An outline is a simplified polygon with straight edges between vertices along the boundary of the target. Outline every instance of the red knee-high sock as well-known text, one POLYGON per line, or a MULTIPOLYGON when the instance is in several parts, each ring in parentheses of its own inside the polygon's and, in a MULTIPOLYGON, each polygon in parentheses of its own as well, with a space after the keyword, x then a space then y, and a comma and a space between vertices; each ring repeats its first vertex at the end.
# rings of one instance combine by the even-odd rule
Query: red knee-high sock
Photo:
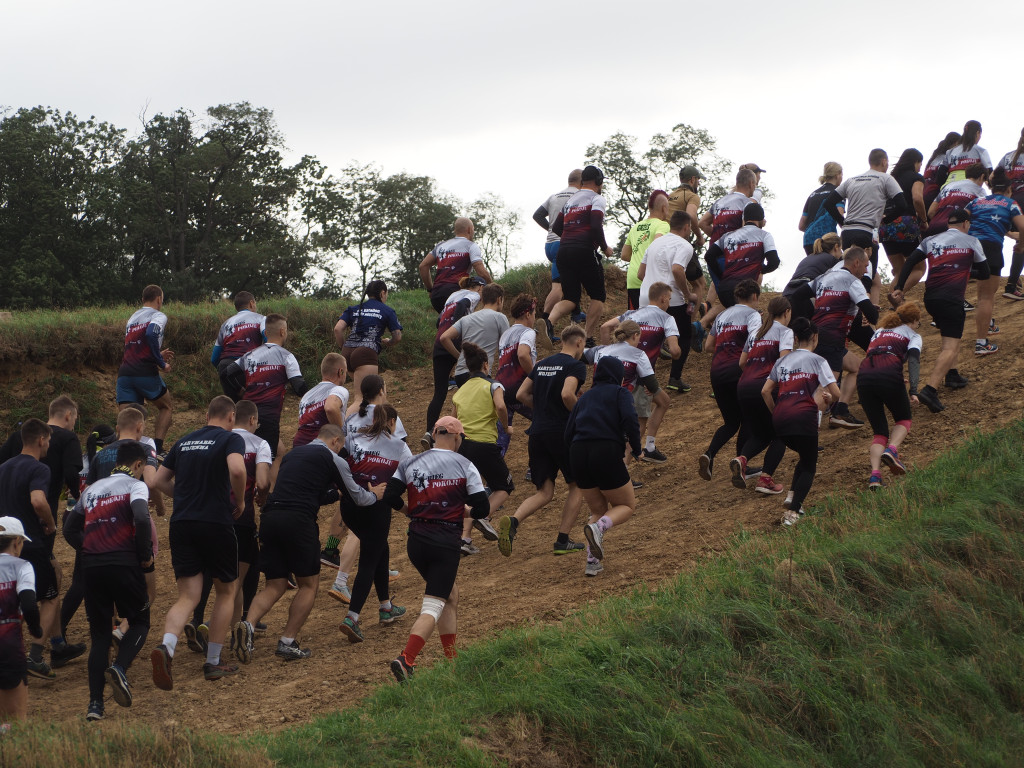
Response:
POLYGON ((405 648, 403 654, 407 663, 411 665, 415 664, 415 660, 418 654, 425 645, 425 640, 417 635, 410 634, 405 648))
POLYGON ((440 639, 445 656, 450 659, 456 658, 457 652, 455 645, 457 635, 453 633, 451 634, 441 634, 440 639))

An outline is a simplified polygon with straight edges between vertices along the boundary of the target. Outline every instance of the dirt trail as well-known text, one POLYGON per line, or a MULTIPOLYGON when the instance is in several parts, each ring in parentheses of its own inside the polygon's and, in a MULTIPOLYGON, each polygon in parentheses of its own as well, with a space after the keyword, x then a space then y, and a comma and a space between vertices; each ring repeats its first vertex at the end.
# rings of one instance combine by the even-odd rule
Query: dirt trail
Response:
MULTIPOLYGON (((643 481, 635 519, 608 534, 604 574, 585 580, 583 555, 553 557, 550 552, 564 491, 560 480, 555 502, 521 527, 512 558, 502 558, 495 545, 478 541, 484 552, 462 560, 459 642, 466 645, 513 624, 554 622, 583 604, 641 583, 654 584, 694 566, 740 528, 773 536, 792 535, 780 526, 781 498, 732 488, 727 467, 730 447, 721 453, 713 482, 698 479, 696 465, 721 417, 710 394, 708 354, 693 354, 683 374, 693 391, 674 396, 657 445, 669 458, 667 465, 634 464, 633 476, 643 481)), ((162 693, 151 684, 148 653, 160 638, 164 616, 174 596, 167 543, 167 517, 157 521, 161 547, 158 559, 159 593, 148 643, 129 675, 135 698, 130 711, 108 701, 107 721, 131 720, 158 726, 174 723, 204 730, 242 732, 275 729, 353 704, 382 684, 394 684, 386 664, 404 645, 411 618, 390 627, 377 626, 368 602, 364 644, 350 645, 336 629, 345 614, 343 608, 324 594, 335 574, 324 570, 318 601, 300 640, 314 652, 310 661, 286 663, 272 656, 289 600, 287 596, 266 619, 270 632, 257 639, 255 659, 236 676, 212 684, 201 679, 201 658, 181 643, 175 661, 175 691, 162 693)), ((983 359, 973 356, 974 317, 969 314, 959 369, 970 378, 970 386, 960 392, 940 391, 948 410, 935 416, 920 405, 902 455, 910 467, 918 467, 976 430, 991 431, 1024 412, 1024 304, 996 298, 999 353, 983 359)), ((867 484, 868 427, 856 431, 824 430, 817 480, 809 498, 810 507, 828 491, 858 489, 867 484)), ((56 682, 30 681, 30 716, 50 720, 84 716, 88 698, 84 658, 58 671, 56 682)), ((427 370, 388 372, 389 396, 406 423, 416 453, 432 380, 427 370)), ((391 536, 392 563, 402 574, 393 585, 399 604, 409 606, 414 617, 422 595, 422 582, 405 556, 403 519, 395 518, 391 536)), ((510 512, 533 488, 522 479, 526 468, 525 440, 519 435, 508 455, 518 487, 504 509, 510 512)), ((929 370, 939 347, 938 332, 925 323, 923 373, 929 370)), ((78 613, 68 634, 72 640, 87 640, 84 612, 78 613)), ((419 659, 427 667, 442 655, 435 637, 419 659)), ((789 453, 776 478, 789 482, 796 457, 789 453)), ((59 541, 57 555, 69 573, 72 557, 69 548, 59 541)), ((198 424, 200 413, 177 414, 177 425, 198 424)), ((324 507, 319 518, 323 532, 334 509, 324 507)), ((295 413, 295 402, 290 400, 285 413, 295 413)), ((973 300, 976 286, 970 285, 967 296, 973 300)), ((658 377, 668 376, 662 362, 658 377)), ((611 305, 621 306, 621 293, 611 305)), ((920 299, 920 287, 910 297, 920 299)))

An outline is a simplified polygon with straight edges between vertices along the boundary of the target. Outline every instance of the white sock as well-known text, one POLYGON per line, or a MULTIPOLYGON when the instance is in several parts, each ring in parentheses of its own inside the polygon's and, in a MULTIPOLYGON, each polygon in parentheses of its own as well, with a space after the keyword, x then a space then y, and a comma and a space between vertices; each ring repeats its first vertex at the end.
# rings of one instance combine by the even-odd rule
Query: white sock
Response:
POLYGON ((987 338, 983 338, 985 339, 976 339, 976 344, 979 345, 983 345, 987 343, 987 338))
POLYGON ((174 656, 175 651, 178 639, 177 635, 169 633, 165 633, 163 637, 163 644, 166 648, 170 657, 174 656))
POLYGON ((359 617, 359 613, 354 612, 349 610, 346 617, 349 618, 354 622, 358 623, 359 617))
POLYGON ((649 435, 646 439, 645 447, 647 451, 652 452, 655 450, 655 438, 650 436, 649 435))
POLYGON ((347 572, 343 572, 339 571, 334 584, 336 588, 346 587, 348 579, 349 574, 347 572))
POLYGON ((220 663, 222 644, 218 643, 209 642, 206 661, 209 664, 216 665, 220 663))
POLYGON ((380 603, 380 610, 391 611, 393 607, 391 601, 387 600, 380 603))
POLYGON ((286 645, 290 645, 294 642, 295 638, 294 637, 290 638, 281 636, 280 641, 286 645))

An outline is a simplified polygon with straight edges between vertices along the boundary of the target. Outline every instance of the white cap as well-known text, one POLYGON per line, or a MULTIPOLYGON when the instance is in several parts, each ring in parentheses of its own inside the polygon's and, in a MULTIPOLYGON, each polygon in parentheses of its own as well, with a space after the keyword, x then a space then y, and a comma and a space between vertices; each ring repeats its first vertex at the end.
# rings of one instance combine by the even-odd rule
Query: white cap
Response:
POLYGON ((0 537, 19 537, 27 541, 31 541, 31 539, 25 535, 24 528, 20 520, 11 516, 0 517, 0 537))

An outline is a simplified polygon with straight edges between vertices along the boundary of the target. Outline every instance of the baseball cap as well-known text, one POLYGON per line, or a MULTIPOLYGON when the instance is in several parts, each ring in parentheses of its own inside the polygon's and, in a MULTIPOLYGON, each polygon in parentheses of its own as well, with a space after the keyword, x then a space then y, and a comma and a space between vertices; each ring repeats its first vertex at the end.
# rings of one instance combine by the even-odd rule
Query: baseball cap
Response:
POLYGON ((765 213, 763 208, 759 203, 754 202, 746 205, 743 212, 743 217, 744 221, 760 221, 765 219, 765 213))
POLYGON ((478 275, 473 275, 469 277, 468 286, 483 286, 487 285, 487 281, 483 278, 478 275))
POLYGON ((593 165, 588 165, 582 170, 581 179, 582 182, 592 181, 600 185, 604 180, 604 174, 600 169, 593 165))
POLYGON ((762 168, 756 163, 748 163, 741 166, 741 169, 747 169, 755 172, 756 173, 766 173, 766 170, 762 168))
POLYGON ((449 434, 453 434, 464 435, 464 428, 460 420, 452 416, 444 416, 437 420, 434 427, 434 431, 442 429, 449 434))
POLYGON ((681 180, 696 177, 702 179, 706 178, 694 165, 687 165, 682 168, 679 175, 681 180))
POLYGON ((0 517, 0 538, 5 537, 19 537, 27 541, 31 541, 31 539, 25 535, 24 529, 21 521, 14 517, 10 516, 0 517))
POLYGON ((948 218, 948 224, 956 224, 966 222, 970 222, 972 219, 971 212, 964 208, 955 208, 948 218))

